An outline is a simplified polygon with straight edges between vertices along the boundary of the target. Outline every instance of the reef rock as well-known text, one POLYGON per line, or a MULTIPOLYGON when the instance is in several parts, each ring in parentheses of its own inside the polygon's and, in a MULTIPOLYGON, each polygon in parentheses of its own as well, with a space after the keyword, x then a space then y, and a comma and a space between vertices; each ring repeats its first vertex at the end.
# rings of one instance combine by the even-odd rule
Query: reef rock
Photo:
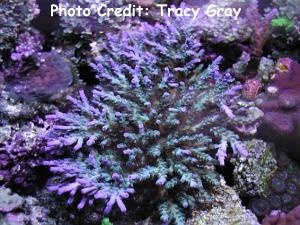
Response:
MULTIPOLYGON (((30 188, 34 187, 38 176, 34 171, 34 168, 38 165, 40 155, 39 151, 42 145, 39 140, 39 136, 45 132, 48 127, 43 124, 38 124, 44 122, 40 121, 34 122, 36 123, 31 122, 25 125, 21 125, 17 124, 10 127, 10 138, 8 138, 3 142, 1 143, 0 150, 0 183, 4 183, 7 185, 16 184, 19 186, 30 188)), ((2 130, 0 127, 0 131, 2 130)))
POLYGON ((221 187, 217 189, 214 198, 213 205, 212 209, 204 211, 194 211, 192 219, 188 221, 188 225, 234 225, 238 224, 249 225, 258 225, 260 224, 254 214, 253 214, 243 206, 237 194, 233 189, 226 185, 224 179, 221 187))
POLYGON ((57 225, 52 219, 48 218, 46 209, 42 207, 38 204, 38 200, 32 197, 25 197, 27 198, 22 197, 17 194, 13 194, 10 189, 5 188, 1 187, 0 190, 0 224, 3 225, 57 225))
POLYGON ((58 95, 62 92, 66 90, 72 84, 73 80, 73 76, 71 63, 66 59, 57 53, 53 51, 48 53, 41 53, 41 61, 43 62, 38 69, 33 69, 28 72, 26 76, 16 79, 9 84, 8 88, 18 97, 28 101, 46 99, 51 99, 58 95))
POLYGON ((12 194, 12 193, 9 189, 1 188, 0 189, 0 212, 3 213, 8 213, 13 211, 19 208, 23 207, 23 206, 25 202, 21 197, 16 194, 12 194))
POLYGON ((275 159, 272 153, 272 145, 269 144, 261 140, 254 139, 249 141, 244 142, 246 148, 248 152, 248 157, 244 159, 240 158, 232 158, 231 162, 235 167, 233 173, 235 184, 234 189, 240 194, 244 196, 251 196, 260 195, 265 193, 269 182, 271 178, 275 172, 277 168, 275 159))
POLYGON ((279 59, 279 63, 277 65, 277 71, 274 77, 266 88, 267 93, 261 96, 259 107, 264 112, 263 125, 260 130, 261 135, 269 141, 272 141, 281 145, 286 145, 290 150, 289 152, 298 158, 300 157, 300 151, 294 147, 299 145, 300 113, 300 64, 297 62, 287 58, 283 59, 279 59))

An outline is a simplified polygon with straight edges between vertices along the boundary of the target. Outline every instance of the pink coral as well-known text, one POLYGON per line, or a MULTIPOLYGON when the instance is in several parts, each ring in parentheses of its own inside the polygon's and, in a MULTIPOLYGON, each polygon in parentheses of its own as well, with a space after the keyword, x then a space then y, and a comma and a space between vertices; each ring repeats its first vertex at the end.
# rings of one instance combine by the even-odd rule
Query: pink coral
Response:
POLYGON ((242 93, 243 97, 248 100, 255 100, 260 92, 262 88, 262 85, 260 81, 256 79, 251 79, 247 80, 243 88, 242 93))

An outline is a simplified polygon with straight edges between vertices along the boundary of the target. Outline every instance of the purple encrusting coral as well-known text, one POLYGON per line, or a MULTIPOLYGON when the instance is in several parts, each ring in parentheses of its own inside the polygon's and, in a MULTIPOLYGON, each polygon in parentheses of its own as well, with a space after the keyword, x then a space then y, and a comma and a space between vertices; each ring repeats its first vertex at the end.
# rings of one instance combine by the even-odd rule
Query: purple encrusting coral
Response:
POLYGON ((297 129, 297 125, 300 119, 299 112, 300 114, 300 89, 299 91, 300 83, 300 64, 294 61, 287 59, 282 59, 288 64, 285 71, 278 71, 274 79, 270 83, 267 88, 267 95, 263 97, 263 101, 260 107, 265 113, 264 120, 265 124, 269 126, 272 130, 279 134, 288 135, 292 133, 297 129))
MULTIPOLYGON (((205 69, 202 62, 203 52, 201 45, 195 37, 196 33, 191 26, 184 25, 187 19, 177 18, 166 19, 163 24, 150 25, 144 24, 137 30, 123 32, 119 35, 106 34, 106 41, 93 44, 93 52, 97 53, 93 65, 101 84, 93 90, 93 96, 90 101, 82 90, 79 98, 68 97, 74 106, 68 113, 58 112, 47 116, 47 120, 54 123, 48 137, 47 152, 54 154, 60 149, 72 146, 77 157, 43 162, 57 175, 55 184, 50 189, 62 194, 69 193, 69 203, 76 199, 78 208, 93 204, 96 199, 103 199, 106 205, 104 212, 109 213, 115 203, 123 213, 127 211, 124 202, 144 180, 157 185, 158 191, 156 196, 162 221, 183 224, 185 220, 183 212, 203 202, 210 202, 209 191, 210 187, 219 185, 219 176, 213 168, 217 161, 214 158, 215 144, 220 142, 225 148, 229 142, 235 153, 247 156, 247 152, 239 140, 239 136, 227 128, 230 122, 230 109, 221 101, 232 80, 229 74, 222 74, 219 70, 220 56, 205 69), (201 197, 197 197, 197 193, 201 193, 201 197)), ((218 153, 219 160, 222 165, 225 155, 218 153)), ((221 150, 226 153, 226 148, 221 150)))
POLYGON ((279 211, 273 211, 267 216, 263 219, 262 224, 265 225, 296 225, 300 223, 300 206, 298 206, 291 210, 290 212, 286 213, 279 211))

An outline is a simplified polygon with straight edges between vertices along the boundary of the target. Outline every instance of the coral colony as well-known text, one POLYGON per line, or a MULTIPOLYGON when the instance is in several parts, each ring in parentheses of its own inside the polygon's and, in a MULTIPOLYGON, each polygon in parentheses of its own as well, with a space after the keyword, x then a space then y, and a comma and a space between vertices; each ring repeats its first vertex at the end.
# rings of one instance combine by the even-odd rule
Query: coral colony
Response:
POLYGON ((266 3, 255 0, 210 0, 206 1, 180 0, 62 0, 45 2, 37 0, 4 0, 0 8, 0 225, 130 225, 134 224, 163 225, 280 225, 299 225, 300 189, 299 141, 300 79, 300 26, 298 0, 271 0, 266 3))

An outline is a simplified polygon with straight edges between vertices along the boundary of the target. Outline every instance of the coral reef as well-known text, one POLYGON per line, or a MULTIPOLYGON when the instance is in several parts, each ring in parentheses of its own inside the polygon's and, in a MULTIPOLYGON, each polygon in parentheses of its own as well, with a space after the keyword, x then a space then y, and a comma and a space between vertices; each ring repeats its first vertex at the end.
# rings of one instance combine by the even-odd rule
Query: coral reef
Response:
POLYGON ((157 24, 153 26, 144 23, 138 30, 124 32, 120 35, 106 34, 107 41, 94 46, 99 49, 99 53, 95 58, 93 65, 101 84, 93 90, 93 98, 89 101, 83 91, 80 91, 80 99, 69 97, 74 106, 68 113, 60 112, 47 116, 48 121, 53 121, 53 128, 48 137, 48 151, 56 153, 62 147, 72 146, 75 152, 81 150, 77 157, 43 162, 57 175, 55 184, 50 189, 61 194, 69 194, 69 202, 79 199, 76 204, 79 209, 92 204, 100 198, 107 203, 103 213, 109 213, 116 203, 122 212, 126 212, 125 201, 141 184, 148 182, 157 186, 153 191, 157 190, 155 204, 160 203, 159 210, 163 222, 184 223, 184 210, 210 200, 208 187, 220 185, 218 175, 214 170, 214 153, 217 147, 220 163, 225 157, 227 144, 231 145, 235 153, 247 157, 247 152, 236 134, 225 126, 232 114, 231 110, 219 100, 230 86, 231 78, 229 74, 222 74, 218 68, 221 58, 216 59, 204 70, 201 61, 203 53, 200 43, 194 38, 193 27, 182 26, 183 18, 166 19, 164 25, 157 24), (158 60, 163 55, 164 60, 158 60))
POLYGON ((255 216, 250 211, 243 207, 238 195, 233 189, 226 185, 223 179, 221 187, 216 190, 213 197, 213 203, 212 209, 204 211, 198 212, 197 211, 193 212, 193 217, 188 221, 188 225, 232 225, 236 224, 251 225, 258 225, 260 224, 255 216))
POLYGON ((242 196, 254 196, 267 194, 266 193, 268 189, 268 185, 275 172, 277 168, 276 162, 275 158, 272 153, 272 145, 268 144, 261 140, 254 139, 243 143, 248 152, 248 159, 233 158, 229 161, 234 165, 234 169, 233 174, 235 184, 234 189, 242 196))
POLYGON ((158 225, 209 225, 248 225, 299 224, 300 186, 300 171, 296 161, 300 159, 300 110, 300 49, 300 22, 298 0, 202 0, 22 0, 2 0, 0 7, 0 224, 7 225, 158 225), (96 9, 101 4, 122 10, 130 4, 141 5, 148 8, 148 16, 98 16, 96 9), (80 7, 92 9, 91 16, 50 16, 51 3, 67 9, 80 7), (163 17, 157 4, 166 4, 171 15, 163 17), (198 18, 179 14, 192 12, 191 7, 200 7, 198 18), (211 18, 205 11, 211 5, 219 8, 211 18), (242 9, 235 19, 231 14, 233 7, 242 9))

